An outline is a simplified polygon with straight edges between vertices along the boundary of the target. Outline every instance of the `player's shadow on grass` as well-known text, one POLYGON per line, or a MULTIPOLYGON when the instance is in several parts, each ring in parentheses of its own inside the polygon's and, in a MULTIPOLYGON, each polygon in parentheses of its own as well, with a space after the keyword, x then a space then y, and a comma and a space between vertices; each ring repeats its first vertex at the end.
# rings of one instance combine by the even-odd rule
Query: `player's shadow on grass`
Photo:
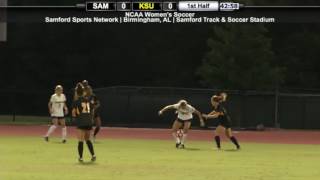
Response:
POLYGON ((196 148, 186 148, 183 150, 190 151, 200 151, 202 149, 196 148))
POLYGON ((222 151, 231 152, 239 152, 239 150, 235 149, 225 149, 222 151))
POLYGON ((63 143, 60 141, 53 141, 50 143, 57 144, 65 144, 67 143, 63 143))
POLYGON ((98 164, 96 162, 86 161, 88 162, 83 162, 79 163, 81 162, 75 164, 78 164, 76 165, 85 166, 93 166, 98 164))

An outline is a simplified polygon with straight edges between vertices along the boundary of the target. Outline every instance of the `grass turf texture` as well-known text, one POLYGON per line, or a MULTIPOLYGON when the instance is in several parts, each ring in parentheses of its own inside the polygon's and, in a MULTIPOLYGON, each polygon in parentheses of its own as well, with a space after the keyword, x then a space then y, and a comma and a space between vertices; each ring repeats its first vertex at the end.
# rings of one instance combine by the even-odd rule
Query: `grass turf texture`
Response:
POLYGON ((227 180, 246 180, 250 179, 269 180, 318 180, 320 176, 319 166, 320 158, 320 146, 316 145, 290 145, 268 144, 254 144, 252 143, 242 144, 243 149, 240 151, 231 151, 235 147, 229 143, 223 143, 223 150, 217 151, 213 149, 213 144, 209 142, 201 142, 189 141, 185 150, 175 150, 173 141, 143 140, 110 140, 112 139, 99 140, 95 145, 95 149, 97 153, 97 162, 93 163, 89 163, 90 157, 86 145, 84 145, 84 158, 86 162, 82 164, 77 162, 77 140, 71 139, 65 144, 60 144, 60 139, 54 138, 48 143, 44 142, 41 138, 27 137, 0 137, 1 146, 0 151, 1 156, 0 161, 1 166, 0 171, 0 179, 7 180, 84 180, 151 180, 164 179, 169 180, 173 179, 194 180, 212 179, 227 180))

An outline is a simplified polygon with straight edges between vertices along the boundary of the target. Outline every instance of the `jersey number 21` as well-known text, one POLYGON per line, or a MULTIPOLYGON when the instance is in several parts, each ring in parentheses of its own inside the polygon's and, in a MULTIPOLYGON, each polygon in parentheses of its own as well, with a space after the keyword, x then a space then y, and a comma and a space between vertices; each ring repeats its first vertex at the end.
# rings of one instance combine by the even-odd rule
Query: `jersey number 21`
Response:
POLYGON ((90 113, 90 103, 86 103, 82 102, 81 104, 82 108, 82 113, 90 113))

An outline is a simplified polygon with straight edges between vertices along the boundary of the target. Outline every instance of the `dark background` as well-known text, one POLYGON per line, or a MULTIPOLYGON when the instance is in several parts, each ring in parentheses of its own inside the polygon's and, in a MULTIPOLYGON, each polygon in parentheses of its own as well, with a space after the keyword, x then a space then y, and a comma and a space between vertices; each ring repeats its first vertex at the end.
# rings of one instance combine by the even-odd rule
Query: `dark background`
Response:
MULTIPOLYGON (((320 63, 319 59, 320 51, 320 24, 316 23, 240 24, 177 24, 173 25, 155 24, 55 24, 11 22, 8 26, 8 42, 0 42, 0 88, 4 100, 10 104, 2 105, 2 114, 11 114, 12 112, 23 115, 41 115, 46 114, 46 103, 56 84, 62 84, 65 88, 66 93, 70 94, 77 81, 87 79, 94 88, 121 86, 178 87, 219 89, 240 91, 242 98, 247 90, 262 93, 271 91, 270 110, 255 112, 257 117, 270 116, 265 124, 274 127, 274 105, 276 92, 291 93, 318 94, 320 87, 320 63), (34 96, 37 100, 27 99, 34 96)), ((191 103, 199 100, 208 102, 207 97, 216 91, 209 93, 197 98, 193 98, 194 91, 185 91, 185 95, 176 95, 171 99, 165 102, 160 101, 140 101, 135 103, 147 105, 156 104, 155 109, 168 103, 173 103, 180 98, 184 97, 194 99, 191 103)), ((301 5, 320 4, 316 1, 287 1, 246 1, 246 4, 291 5, 301 5)), ((8 1, 13 5, 44 4, 74 4, 72 1, 26 1, 8 1)), ((102 93, 97 90, 107 109, 119 101, 114 100, 110 105, 106 97, 116 97, 108 92, 102 93)), ((142 124, 145 119, 156 119, 155 114, 150 112, 141 122, 135 121, 142 124)), ((259 123, 253 120, 244 126, 254 126, 259 123)), ((302 125, 291 127, 287 124, 286 128, 309 128, 302 125)), ((303 105, 300 101, 293 100, 287 107, 296 103, 303 105)), ((163 91, 161 96, 171 95, 167 91, 163 91)), ((317 107, 319 103, 313 103, 311 107, 317 107)), ((236 111, 237 106, 232 106, 232 111, 236 111)), ((122 117, 123 121, 129 121, 127 117, 122 117)), ((305 120, 304 116, 295 122, 305 120)), ((8 12, 8 17, 16 15, 8 12)), ((289 16, 294 11, 287 11, 289 16)), ((111 116, 109 112, 105 117, 111 116)), ((244 125, 239 122, 237 126, 244 125)), ((291 119, 286 117, 287 122, 291 119)), ((308 98, 313 99, 313 95, 308 98)))

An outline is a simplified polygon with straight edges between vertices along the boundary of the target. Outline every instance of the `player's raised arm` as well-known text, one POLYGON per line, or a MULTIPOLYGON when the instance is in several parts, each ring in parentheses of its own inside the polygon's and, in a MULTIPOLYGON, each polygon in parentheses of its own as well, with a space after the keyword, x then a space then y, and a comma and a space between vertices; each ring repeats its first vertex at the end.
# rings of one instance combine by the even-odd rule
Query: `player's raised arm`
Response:
POLYGON ((176 105, 169 105, 163 108, 158 112, 160 116, 161 115, 164 114, 162 113, 170 109, 176 109, 175 106, 176 105))

